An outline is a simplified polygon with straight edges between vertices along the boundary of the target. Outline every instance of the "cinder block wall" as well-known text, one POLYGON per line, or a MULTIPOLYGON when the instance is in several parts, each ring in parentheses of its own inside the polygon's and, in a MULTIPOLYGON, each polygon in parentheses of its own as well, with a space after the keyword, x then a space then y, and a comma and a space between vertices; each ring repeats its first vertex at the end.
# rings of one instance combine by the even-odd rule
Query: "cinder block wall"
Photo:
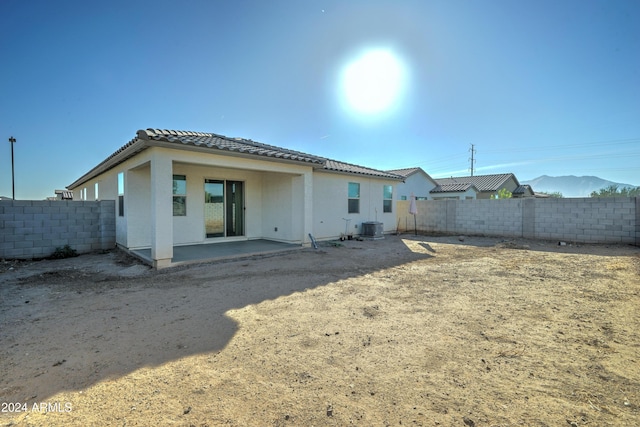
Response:
POLYGON ((28 259, 49 257, 57 247, 68 245, 79 253, 83 253, 108 249, 115 247, 115 200, 93 201, 0 201, 0 258, 9 259, 28 259))
MULTIPOLYGON (((539 199, 535 198, 490 200, 421 200, 416 202, 418 213, 415 219, 418 231, 451 234, 459 234, 516 237, 588 243, 628 243, 640 245, 640 198, 615 197, 611 198, 558 198, 539 199)), ((400 231, 414 231, 414 217, 408 213, 410 201, 398 201, 396 206, 400 231)))

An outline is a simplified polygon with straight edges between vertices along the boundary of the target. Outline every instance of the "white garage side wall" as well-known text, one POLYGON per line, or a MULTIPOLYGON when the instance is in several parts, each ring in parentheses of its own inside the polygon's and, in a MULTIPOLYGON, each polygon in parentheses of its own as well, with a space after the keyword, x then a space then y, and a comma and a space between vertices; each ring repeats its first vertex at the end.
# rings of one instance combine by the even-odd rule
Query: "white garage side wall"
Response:
POLYGON ((382 222, 384 232, 393 232, 396 227, 395 203, 391 213, 383 213, 383 185, 392 185, 395 197, 396 186, 397 181, 372 178, 354 175, 320 172, 315 171, 313 182, 313 234, 316 239, 324 240, 338 238, 345 230, 346 221, 342 218, 350 219, 347 231, 352 232, 356 235, 361 234, 362 222, 373 221, 382 222), (348 214, 348 184, 351 182, 360 184, 360 213, 348 214))

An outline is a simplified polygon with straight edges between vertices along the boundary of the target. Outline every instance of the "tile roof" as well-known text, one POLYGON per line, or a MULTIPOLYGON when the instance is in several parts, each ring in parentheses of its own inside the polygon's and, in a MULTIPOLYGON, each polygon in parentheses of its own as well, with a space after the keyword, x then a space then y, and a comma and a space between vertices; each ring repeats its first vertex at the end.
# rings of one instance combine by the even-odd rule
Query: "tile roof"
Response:
POLYGON ((446 183, 442 184, 439 184, 430 191, 430 193, 438 193, 459 192, 464 192, 471 188, 478 189, 471 183, 446 183))
MULTIPOLYGON (((507 174, 479 175, 475 176, 455 177, 434 180, 441 186, 456 184, 472 184, 480 191, 498 191, 501 187, 509 178, 513 178, 518 186, 519 184, 512 172, 507 174)), ((456 190, 460 192, 465 190, 456 190)))
POLYGON ((406 178, 411 175, 421 170, 421 168, 419 167, 415 167, 411 168, 406 168, 390 170, 387 170, 387 172, 395 174, 402 176, 406 178))
POLYGON ((534 192, 531 186, 526 184, 524 185, 520 185, 515 189, 513 190, 512 194, 524 194, 528 192, 530 192, 530 194, 534 194, 534 192))
POLYGON ((402 176, 392 173, 343 162, 258 142, 248 139, 227 137, 219 134, 198 132, 154 129, 138 130, 136 137, 120 148, 76 181, 66 188, 72 189, 76 187, 122 162, 150 146, 158 144, 175 144, 177 148, 188 146, 204 148, 209 150, 226 152, 249 156, 256 156, 270 158, 276 160, 289 161, 306 163, 317 169, 336 172, 402 180, 402 176))
POLYGON ((342 172, 354 174, 366 175, 375 176, 394 179, 398 180, 402 180, 403 176, 394 173, 382 171, 361 166, 351 164, 329 159, 325 159, 325 162, 323 168, 324 170, 342 172))
POLYGON ((205 147, 215 150, 224 150, 232 152, 243 153, 288 160, 320 164, 323 164, 323 159, 319 157, 310 155, 296 151, 261 143, 243 138, 232 138, 212 133, 167 130, 151 129, 139 130, 137 133, 139 139, 158 141, 205 147))
POLYGON ((399 175, 374 169, 317 156, 241 138, 232 138, 221 135, 210 133, 179 131, 151 129, 138 131, 138 138, 143 139, 206 147, 215 150, 222 150, 253 155, 310 163, 318 166, 323 170, 398 179, 403 179, 399 175))

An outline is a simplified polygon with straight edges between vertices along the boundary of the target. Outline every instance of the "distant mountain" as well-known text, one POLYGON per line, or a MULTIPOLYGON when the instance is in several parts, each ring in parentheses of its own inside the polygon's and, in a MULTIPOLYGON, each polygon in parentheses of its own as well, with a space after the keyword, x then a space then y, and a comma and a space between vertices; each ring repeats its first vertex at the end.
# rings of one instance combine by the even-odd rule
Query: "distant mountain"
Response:
POLYGON ((589 197, 592 192, 612 185, 616 185, 620 188, 627 187, 635 188, 634 185, 613 182, 594 176, 565 176, 553 177, 544 175, 531 180, 521 182, 521 184, 527 184, 531 186, 535 192, 551 193, 560 192, 565 197, 589 197))

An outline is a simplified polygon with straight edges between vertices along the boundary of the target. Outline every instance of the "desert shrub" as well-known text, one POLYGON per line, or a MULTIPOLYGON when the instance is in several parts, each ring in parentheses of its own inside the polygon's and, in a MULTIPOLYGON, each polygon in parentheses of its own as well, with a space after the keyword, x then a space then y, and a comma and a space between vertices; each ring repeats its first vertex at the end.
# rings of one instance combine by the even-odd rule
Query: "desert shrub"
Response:
POLYGON ((62 247, 57 247, 53 253, 50 257, 50 258, 55 259, 60 259, 73 257, 78 256, 77 252, 76 250, 72 248, 67 244, 62 247))

